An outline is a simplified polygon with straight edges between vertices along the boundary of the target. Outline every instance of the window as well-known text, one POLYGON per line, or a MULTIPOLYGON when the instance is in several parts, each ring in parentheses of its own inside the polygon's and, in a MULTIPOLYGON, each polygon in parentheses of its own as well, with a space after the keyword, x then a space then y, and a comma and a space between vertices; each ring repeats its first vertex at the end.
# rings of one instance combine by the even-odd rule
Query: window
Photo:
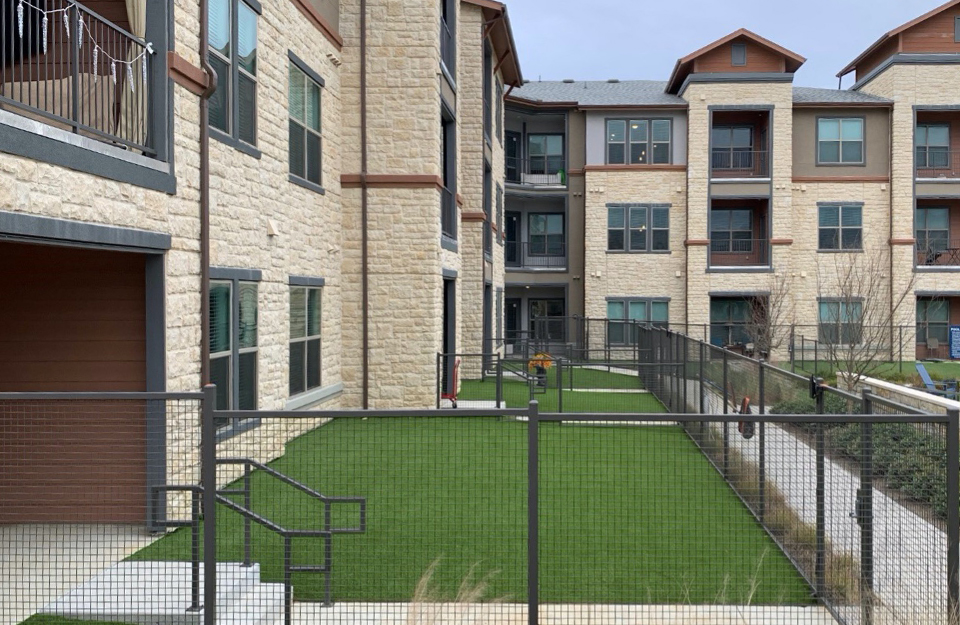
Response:
POLYGON ((949 306, 947 300, 929 299, 917 299, 916 306, 916 332, 917 342, 926 344, 929 339, 934 339, 943 345, 949 345, 949 327, 950 323, 949 306))
POLYGON ((712 209, 710 215, 711 233, 710 237, 711 251, 723 253, 750 252, 753 248, 753 211, 749 209, 712 209))
POLYGON ((819 322, 818 341, 827 344, 843 344, 850 345, 859 343, 862 335, 861 327, 862 319, 862 301, 820 301, 819 306, 819 322))
POLYGON ((496 329, 495 342, 497 347, 502 346, 504 341, 503 336, 504 301, 504 288, 496 288, 496 302, 495 306, 496 322, 496 329))
POLYGON ((564 168, 564 154, 563 135, 531 134, 528 138, 529 173, 535 175, 539 174, 554 175, 564 168))
POLYGON ((443 188, 441 192, 441 222, 442 234, 451 239, 456 239, 458 235, 458 226, 457 222, 458 212, 456 200, 457 186, 457 151, 456 122, 452 111, 441 100, 441 152, 440 156, 443 182, 443 188))
POLYGON ((528 218, 529 240, 529 255, 534 256, 562 256, 564 252, 564 214, 553 214, 531 213, 528 218))
POLYGON ((321 166, 322 162, 321 111, 321 83, 309 76, 291 59, 288 68, 289 80, 288 92, 289 106, 289 170, 292 175, 317 185, 322 185, 321 166))
POLYGON ((731 62, 733 66, 744 66, 747 64, 746 55, 746 45, 744 44, 734 43, 731 47, 732 58, 731 62))
POLYGON ((751 320, 753 316, 754 298, 750 297, 712 297, 710 301, 710 343, 717 346, 742 345, 752 342, 749 330, 751 320))
MULTIPOLYGON (((236 280, 215 280, 211 282, 209 299, 210 307, 209 317, 210 379, 216 386, 217 408, 223 410, 256 410, 258 405, 257 392, 258 366, 258 283, 236 280)), ((236 432, 240 425, 239 420, 218 420, 218 427, 221 431, 236 432)))
POLYGON ((917 249, 924 252, 941 252, 950 247, 949 234, 949 208, 920 208, 916 209, 915 234, 917 249))
POLYGON ((209 38, 209 62, 217 72, 218 80, 217 90, 209 99, 209 122, 212 127, 239 141, 251 145, 256 145, 256 128, 257 43, 258 11, 242 0, 211 0, 207 27, 209 38))
MULTIPOLYGON (((615 320, 627 320, 644 323, 648 322, 655 326, 662 327, 668 327, 668 310, 669 304, 667 300, 640 298, 625 298, 607 300, 607 310, 608 328, 607 339, 609 344, 626 344, 628 336, 627 327, 632 324, 616 323, 615 320)), ((636 335, 630 338, 636 342, 636 335)))
POLYGON ((529 317, 533 326, 532 339, 565 342, 565 329, 564 325, 565 305, 563 299, 529 299, 529 317))
POLYGON ((484 137, 489 144, 492 136, 492 119, 492 101, 492 55, 488 45, 484 44, 483 71, 483 78, 482 82, 483 88, 483 109, 484 137))
POLYGON ((456 6, 456 0, 441 0, 440 42, 441 52, 441 63, 452 77, 455 71, 456 47, 456 38, 455 34, 456 22, 455 16, 456 6))
POLYGON ((606 121, 607 141, 607 164, 669 164, 671 159, 671 119, 639 120, 622 120, 612 119, 606 121))
POLYGON ((483 184, 483 205, 484 213, 483 232, 484 254, 489 258, 492 254, 492 211, 491 207, 492 197, 492 173, 489 167, 485 165, 483 184))
POLYGON ((322 289, 311 287, 291 287, 290 293, 289 394, 293 396, 321 386, 321 368, 322 360, 321 351, 322 289))
POLYGON ((818 219, 819 231, 818 244, 819 250, 862 250, 862 205, 820 205, 818 219))
POLYGON ((818 122, 818 164, 860 164, 864 163, 863 140, 864 120, 860 118, 820 118, 818 122))
POLYGON ((950 126, 945 124, 922 124, 917 126, 915 137, 916 157, 916 168, 933 169, 950 168, 950 126))
POLYGON ((715 126, 712 130, 712 169, 752 169, 754 165, 753 139, 754 135, 754 130, 752 126, 715 126))
POLYGON ((498 79, 496 82, 496 134, 501 146, 503 143, 503 101, 504 95, 503 90, 503 86, 498 79))
POLYGON ((669 250, 669 205, 639 204, 608 204, 608 251, 651 252, 669 250))
POLYGON ((499 245, 503 245, 504 238, 503 234, 503 215, 504 195, 502 186, 497 182, 496 189, 496 220, 497 234, 496 239, 499 245))

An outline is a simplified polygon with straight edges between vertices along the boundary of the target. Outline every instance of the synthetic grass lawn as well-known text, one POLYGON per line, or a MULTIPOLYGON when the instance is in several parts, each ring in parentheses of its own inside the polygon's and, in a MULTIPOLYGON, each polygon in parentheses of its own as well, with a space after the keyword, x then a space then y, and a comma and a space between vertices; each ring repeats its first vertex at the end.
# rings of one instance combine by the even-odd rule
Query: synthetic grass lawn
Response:
MULTIPOLYGON (((908 376, 916 376, 917 374, 914 361, 903 361, 902 370, 899 362, 887 362, 878 364, 876 369, 869 372, 868 376, 884 379, 892 376, 897 377, 901 375, 908 376)), ((960 379, 960 362, 945 362, 921 361, 933 379, 960 379)), ((822 360, 818 362, 808 360, 803 362, 796 360, 796 369, 798 373, 813 373, 816 369, 822 376, 835 377, 836 363, 822 360)), ((791 365, 789 361, 777 364, 785 370, 791 370, 791 365)))
MULTIPOLYGON (((677 426, 590 427, 542 423, 540 431, 540 594, 542 602, 651 603, 684 604, 745 603, 755 580, 754 604, 810 604, 810 589, 713 468, 677 426)), ((487 597, 522 601, 526 598, 527 424, 490 418, 356 419, 338 419, 296 439, 272 466, 328 495, 367 497, 367 532, 333 538, 333 595, 335 601, 410 601, 421 576, 435 559, 442 558, 432 580, 444 600, 454 598, 458 587, 474 566, 475 579, 490 575, 487 597)), ((254 511, 291 528, 320 524, 322 507, 259 473, 253 476, 254 511)), ((254 555, 265 581, 282 580, 281 542, 274 534, 253 525, 254 555)), ((218 552, 223 561, 240 561, 242 552, 242 518, 218 507, 218 552)), ((181 529, 132 556, 138 559, 188 559, 190 532, 181 529)), ((323 575, 303 573, 293 576, 297 600, 322 599, 323 575)), ((322 563, 322 540, 301 539, 294 546, 295 563, 322 563)))
POLYGON ((35 614, 23 621, 18 625, 128 625, 123 622, 74 619, 60 616, 40 614, 35 614))

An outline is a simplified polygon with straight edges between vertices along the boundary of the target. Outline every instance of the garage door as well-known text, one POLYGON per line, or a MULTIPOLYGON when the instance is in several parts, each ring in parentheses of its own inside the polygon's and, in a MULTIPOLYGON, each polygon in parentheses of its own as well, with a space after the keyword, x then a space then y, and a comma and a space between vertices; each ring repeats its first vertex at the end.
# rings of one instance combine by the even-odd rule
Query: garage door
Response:
MULTIPOLYGON (((0 242, 0 389, 4 392, 64 391, 145 391, 145 257, 137 254, 40 245, 0 242)), ((145 408, 141 402, 26 401, 0 401, 0 523, 29 522, 143 522, 145 515, 145 408)))

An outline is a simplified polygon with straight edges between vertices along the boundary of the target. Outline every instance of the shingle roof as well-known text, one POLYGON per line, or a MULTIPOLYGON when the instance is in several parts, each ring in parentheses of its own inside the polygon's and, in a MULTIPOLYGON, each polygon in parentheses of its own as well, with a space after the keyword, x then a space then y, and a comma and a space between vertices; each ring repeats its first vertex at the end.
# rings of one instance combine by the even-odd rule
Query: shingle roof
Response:
POLYGON ((666 81, 634 80, 614 83, 603 81, 577 81, 570 83, 557 81, 539 82, 530 82, 511 92, 511 97, 543 103, 558 102, 568 103, 575 102, 582 106, 649 106, 654 105, 685 106, 686 102, 682 98, 665 93, 666 81))
MULTIPOLYGON (((571 83, 558 81, 530 82, 511 91, 511 97, 541 103, 575 103, 580 106, 685 106, 687 101, 677 96, 665 93, 666 81, 635 80, 612 83, 607 81, 576 81, 571 83)), ((890 100, 856 91, 805 87, 793 87, 793 99, 794 103, 821 104, 890 104, 890 100)))
POLYGON ((836 103, 865 104, 889 104, 893 101, 856 91, 802 87, 793 87, 793 102, 798 103, 821 103, 832 104, 836 103))

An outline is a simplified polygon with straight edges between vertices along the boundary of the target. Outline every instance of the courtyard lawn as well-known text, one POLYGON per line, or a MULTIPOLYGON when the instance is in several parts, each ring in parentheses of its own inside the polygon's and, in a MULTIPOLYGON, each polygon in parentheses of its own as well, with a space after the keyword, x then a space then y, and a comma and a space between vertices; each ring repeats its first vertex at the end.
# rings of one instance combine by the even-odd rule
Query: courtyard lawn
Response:
MULTIPOLYGON (((590 427, 542 423, 540 427, 540 598, 546 602, 733 604, 810 604, 811 590, 682 430, 675 426, 590 427)), ((473 571, 475 579, 490 576, 487 597, 521 602, 526 597, 527 475, 527 424, 490 418, 338 419, 295 439, 271 466, 329 495, 367 497, 367 533, 333 538, 334 601, 408 601, 420 578, 437 557, 441 561, 432 578, 443 598, 454 598, 461 581, 473 571)), ((260 473, 253 474, 254 511, 294 529, 319 525, 323 507, 260 473)), ((275 535, 254 524, 253 553, 265 582, 282 580, 282 545, 275 535)), ((220 506, 218 510, 218 555, 225 561, 242 560, 242 518, 220 506)), ((132 556, 138 559, 189 559, 190 531, 180 529, 132 556)), ((323 597, 323 575, 298 572, 294 577, 296 600, 317 600, 323 597)), ((294 563, 318 564, 323 562, 322 540, 300 538, 294 545, 294 563)), ((355 523, 352 514, 336 514, 334 523, 355 523)), ((283 426, 265 421, 262 428, 283 426)))
MULTIPOLYGON (((899 383, 910 383, 916 386, 922 386, 921 380, 916 370, 914 361, 904 361, 902 365, 898 362, 886 362, 878 364, 875 370, 868 372, 868 376, 887 380, 899 383)), ((954 379, 960 379, 960 362, 950 361, 937 362, 933 361, 921 361, 933 380, 954 379)), ((816 372, 823 378, 836 379, 836 363, 821 360, 817 362, 810 360, 802 362, 797 360, 795 364, 797 373, 805 375, 816 372)), ((777 364, 781 368, 790 371, 791 367, 790 361, 777 364)))

